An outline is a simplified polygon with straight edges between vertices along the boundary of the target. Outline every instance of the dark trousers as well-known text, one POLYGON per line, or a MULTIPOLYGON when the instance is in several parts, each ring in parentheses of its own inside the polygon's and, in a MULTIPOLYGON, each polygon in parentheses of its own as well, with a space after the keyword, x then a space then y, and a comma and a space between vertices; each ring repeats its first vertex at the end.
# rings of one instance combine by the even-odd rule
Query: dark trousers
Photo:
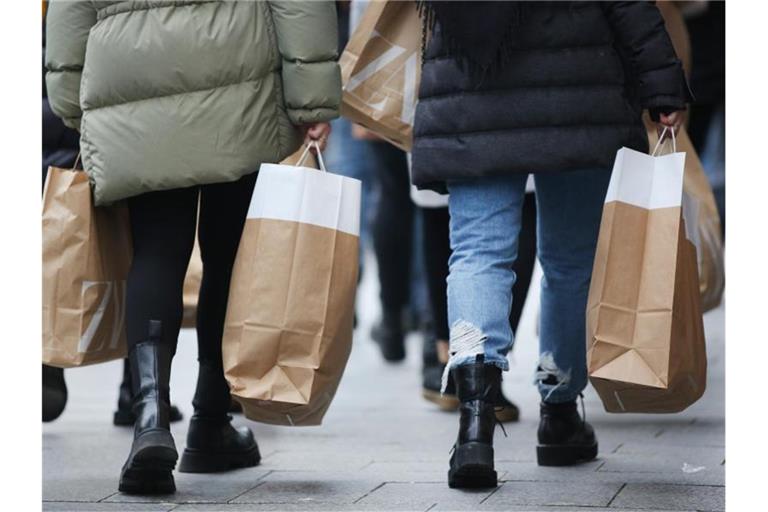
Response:
POLYGON ((400 315, 410 299, 412 248, 413 240, 414 206, 410 198, 410 181, 405 153, 388 143, 382 142, 373 145, 376 161, 376 177, 379 189, 376 210, 372 227, 373 244, 378 266, 380 286, 380 297, 384 315, 400 315))
POLYGON ((126 320, 129 349, 148 338, 148 324, 150 320, 160 320, 162 324, 162 342, 174 354, 182 321, 183 305, 182 298, 183 284, 195 239, 195 231, 197 226, 203 269, 197 314, 198 360, 222 369, 221 343, 232 269, 257 175, 253 173, 234 182, 146 193, 128 199, 134 254, 127 282, 126 320))
MULTIPOLYGON (((449 340, 450 332, 447 316, 447 292, 448 260, 451 253, 449 237, 449 217, 448 207, 442 208, 422 208, 423 228, 423 244, 424 262, 435 338, 439 340, 449 340)), ((535 196, 527 193, 523 204, 522 225, 518 243, 518 256, 513 267, 517 277, 513 290, 513 301, 510 317, 510 324, 514 333, 517 329, 531 280, 536 258, 536 209, 535 196)))

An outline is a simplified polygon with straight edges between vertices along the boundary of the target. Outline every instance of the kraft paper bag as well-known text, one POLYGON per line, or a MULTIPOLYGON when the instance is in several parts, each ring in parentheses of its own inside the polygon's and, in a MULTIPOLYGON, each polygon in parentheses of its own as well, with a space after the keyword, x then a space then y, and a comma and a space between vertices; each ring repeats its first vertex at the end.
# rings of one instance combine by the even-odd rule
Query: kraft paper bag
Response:
POLYGON ((341 114, 352 121, 362 125, 405 151, 410 151, 412 144, 412 133, 421 69, 421 23, 415 2, 388 1, 384 2, 370 2, 340 58, 343 92, 341 114))
POLYGON ((223 357, 225 373, 232 395, 242 405, 245 416, 252 420, 279 425, 319 425, 337 389, 351 350, 355 294, 357 284, 360 211, 360 181, 326 172, 320 158, 321 169, 281 164, 263 164, 260 169, 233 270, 223 341, 223 357))
POLYGON ((697 270, 696 252, 689 220, 690 210, 685 204, 683 189, 686 154, 681 152, 656 157, 625 148, 618 151, 604 207, 587 307, 587 357, 589 377, 608 412, 670 413, 683 410, 701 397, 705 389, 707 364, 697 270))
MULTIPOLYGON (((189 328, 194 328, 196 325, 197 307, 203 272, 203 266, 198 238, 196 238, 195 243, 185 278, 183 288, 183 314, 182 327, 189 328)), ((285 164, 295 164, 302 155, 301 149, 282 162, 285 164)), ((317 166, 316 161, 312 154, 305 155, 306 164, 317 166)))
POLYGON ((132 256, 128 212, 124 206, 94 207, 88 176, 82 171, 66 170, 50 167, 44 189, 42 222, 43 236, 43 363, 52 366, 67 368, 104 362, 125 357, 127 353, 126 337, 124 324, 126 279, 132 256))
MULTIPOLYGON (((676 140, 678 151, 686 153, 683 193, 685 198, 684 206, 690 210, 686 221, 690 224, 688 228, 692 235, 692 241, 696 247, 698 270, 699 287, 703 313, 716 308, 721 304, 725 286, 725 269, 723 243, 720 218, 713 192, 702 166, 701 162, 684 128, 681 128, 676 140)), ((650 125, 650 120, 646 119, 647 123, 649 142, 652 147, 656 145, 658 137, 655 127, 650 125)))

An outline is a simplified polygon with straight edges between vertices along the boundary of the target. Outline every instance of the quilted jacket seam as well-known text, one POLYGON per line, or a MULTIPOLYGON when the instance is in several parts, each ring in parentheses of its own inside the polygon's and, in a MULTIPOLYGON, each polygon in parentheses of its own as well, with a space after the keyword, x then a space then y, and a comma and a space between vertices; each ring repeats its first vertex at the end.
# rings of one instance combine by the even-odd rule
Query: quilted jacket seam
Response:
POLYGON ((269 75, 277 71, 270 69, 267 74, 261 75, 256 78, 248 80, 240 80, 235 82, 197 89, 191 89, 175 93, 160 95, 155 95, 144 98, 140 98, 121 102, 95 106, 89 106, 82 111, 89 112, 105 108, 115 107, 133 103, 137 103, 171 97, 202 92, 231 87, 248 83, 254 83, 266 80, 269 75))

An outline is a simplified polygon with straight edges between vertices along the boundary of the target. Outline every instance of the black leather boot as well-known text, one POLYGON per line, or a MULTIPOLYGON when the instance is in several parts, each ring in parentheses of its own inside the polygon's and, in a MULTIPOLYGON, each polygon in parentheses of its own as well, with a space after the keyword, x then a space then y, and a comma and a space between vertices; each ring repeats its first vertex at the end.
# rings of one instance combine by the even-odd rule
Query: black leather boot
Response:
POLYGON ((129 359, 135 398, 133 409, 136 416, 134 427, 134 438, 130 453, 122 469, 119 486, 121 492, 133 494, 162 494, 175 492, 175 484, 172 473, 178 457, 174 441, 170 431, 169 418, 169 385, 171 357, 168 348, 161 343, 161 321, 152 320, 149 324, 149 336, 147 340, 136 345, 129 351, 129 359))
POLYGON ((200 360, 200 365, 196 391, 193 401, 195 412, 191 419, 187 436, 187 445, 183 453, 179 467, 179 472, 196 473, 205 473, 225 471, 232 469, 255 466, 261 461, 258 446, 250 429, 244 426, 236 428, 231 425, 232 418, 228 413, 231 407, 232 399, 220 364, 200 360))
MULTIPOLYGON (((124 359, 123 379, 119 387, 118 404, 113 416, 113 424, 117 426, 130 426, 134 425, 136 417, 133 411, 133 394, 131 373, 129 359, 124 359)), ((171 404, 169 415, 169 419, 171 423, 180 421, 183 417, 182 413, 175 405, 171 404)))
POLYGON ((42 365, 42 416, 43 422, 50 422, 58 418, 64 412, 68 397, 68 392, 62 369, 46 365, 42 365))
POLYGON ((459 366, 451 371, 460 403, 460 426, 458 436, 450 462, 448 477, 449 488, 478 488, 495 487, 497 483, 497 474, 494 468, 493 438, 496 421, 494 407, 500 390, 501 370, 495 365, 484 364, 484 356, 478 355, 474 364, 459 366))
POLYGON ((592 460, 596 458, 598 451, 598 445, 592 426, 578 414, 576 400, 557 404, 542 402, 540 408, 540 422, 538 430, 538 437, 537 458, 539 466, 562 466, 571 465, 592 460))

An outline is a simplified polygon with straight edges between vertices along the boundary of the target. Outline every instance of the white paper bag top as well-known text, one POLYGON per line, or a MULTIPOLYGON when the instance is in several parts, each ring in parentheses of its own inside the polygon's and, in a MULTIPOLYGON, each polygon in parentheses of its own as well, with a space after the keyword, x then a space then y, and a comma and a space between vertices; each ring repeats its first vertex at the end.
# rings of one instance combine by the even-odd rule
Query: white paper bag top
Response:
POLYGON ((247 218, 258 218, 282 220, 311 224, 332 229, 359 236, 361 184, 359 180, 311 168, 276 164, 262 164, 249 208, 247 218))
POLYGON ((647 209, 654 209, 681 206, 682 199, 685 156, 684 152, 673 153, 656 157, 624 147, 618 151, 606 197, 605 202, 619 201, 647 209))

